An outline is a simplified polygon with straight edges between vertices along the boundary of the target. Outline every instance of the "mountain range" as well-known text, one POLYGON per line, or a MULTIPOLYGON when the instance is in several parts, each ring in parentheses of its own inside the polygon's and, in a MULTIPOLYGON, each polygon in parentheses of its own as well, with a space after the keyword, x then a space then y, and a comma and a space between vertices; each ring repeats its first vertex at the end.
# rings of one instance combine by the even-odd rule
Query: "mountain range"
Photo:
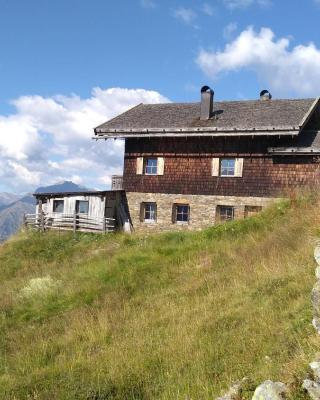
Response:
MULTIPOLYGON (((35 212, 35 198, 30 194, 15 194, 4 192, 0 194, 0 242, 4 241, 18 230, 22 223, 24 214, 31 214, 35 212)), ((66 181, 53 185, 36 188, 34 192, 35 193, 78 192, 88 190, 87 188, 76 184, 70 181, 66 181)))

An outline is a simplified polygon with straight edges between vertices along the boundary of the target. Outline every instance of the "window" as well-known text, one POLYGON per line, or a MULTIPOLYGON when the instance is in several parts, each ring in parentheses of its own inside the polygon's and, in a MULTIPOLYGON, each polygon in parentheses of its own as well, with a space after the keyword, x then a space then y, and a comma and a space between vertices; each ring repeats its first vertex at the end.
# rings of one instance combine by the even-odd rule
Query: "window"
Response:
POLYGON ((141 206, 141 218, 140 218, 142 222, 154 222, 156 221, 157 207, 156 203, 151 202, 149 203, 142 203, 141 206))
POLYGON ((151 159, 146 159, 145 164, 145 174, 148 175, 157 175, 157 158, 152 159, 150 158, 151 159))
POLYGON ((186 204, 186 205, 175 204, 173 208, 173 222, 176 223, 188 223, 189 221, 190 213, 190 209, 189 205, 186 204))
POLYGON ((253 216, 257 214, 262 211, 262 207, 260 206, 245 206, 245 218, 253 216))
POLYGON ((234 219, 234 207, 230 206, 218 206, 217 208, 217 212, 218 220, 222 222, 225 221, 229 221, 234 219))
POLYGON ((89 208, 89 201, 76 200, 76 213, 79 214, 88 214, 89 208))
POLYGON ((220 166, 220 175, 223 176, 235 176, 235 159, 221 159, 220 166))
POLYGON ((53 200, 53 212, 59 213, 63 213, 64 211, 64 200, 53 200))

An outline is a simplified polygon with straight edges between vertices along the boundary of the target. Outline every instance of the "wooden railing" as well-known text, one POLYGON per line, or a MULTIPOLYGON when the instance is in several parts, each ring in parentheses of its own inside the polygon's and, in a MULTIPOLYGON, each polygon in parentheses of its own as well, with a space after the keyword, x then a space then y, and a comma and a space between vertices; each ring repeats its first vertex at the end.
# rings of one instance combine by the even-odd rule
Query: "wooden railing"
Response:
POLYGON ((25 214, 24 219, 24 225, 28 227, 32 227, 42 231, 50 229, 63 230, 70 230, 74 231, 104 233, 115 231, 115 219, 111 218, 94 218, 90 217, 85 214, 48 214, 40 213, 38 214, 25 214))

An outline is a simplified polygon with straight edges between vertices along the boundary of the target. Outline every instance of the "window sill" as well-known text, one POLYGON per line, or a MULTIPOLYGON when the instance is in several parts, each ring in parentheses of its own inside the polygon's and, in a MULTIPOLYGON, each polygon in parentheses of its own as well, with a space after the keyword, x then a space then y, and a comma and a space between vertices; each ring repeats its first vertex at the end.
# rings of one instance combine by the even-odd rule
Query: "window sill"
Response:
POLYGON ((189 221, 176 221, 175 224, 178 225, 188 225, 189 223, 189 221))
POLYGON ((156 222, 156 220, 143 220, 144 223, 149 224, 155 224, 156 222))

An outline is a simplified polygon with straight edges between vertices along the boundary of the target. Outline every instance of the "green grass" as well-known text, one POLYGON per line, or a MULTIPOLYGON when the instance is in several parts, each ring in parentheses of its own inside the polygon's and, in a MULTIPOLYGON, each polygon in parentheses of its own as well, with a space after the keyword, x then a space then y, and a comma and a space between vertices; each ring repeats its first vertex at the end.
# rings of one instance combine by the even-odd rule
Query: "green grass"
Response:
POLYGON ((306 375, 308 363, 319 348, 319 341, 311 325, 312 314, 310 292, 315 281, 314 274, 313 248, 319 233, 319 201, 311 195, 291 202, 282 202, 255 217, 210 228, 202 232, 170 233, 149 235, 110 235, 104 236, 79 234, 75 240, 71 234, 25 232, 18 235, 0 248, 0 399, 162 399, 212 399, 222 393, 232 382, 245 376, 249 378, 243 397, 250 399, 255 385, 266 379, 283 380, 290 385, 291 399, 305 399, 300 389, 301 379, 306 375), (23 295, 31 279, 50 278, 54 284, 48 291, 34 291, 29 295, 23 295))

